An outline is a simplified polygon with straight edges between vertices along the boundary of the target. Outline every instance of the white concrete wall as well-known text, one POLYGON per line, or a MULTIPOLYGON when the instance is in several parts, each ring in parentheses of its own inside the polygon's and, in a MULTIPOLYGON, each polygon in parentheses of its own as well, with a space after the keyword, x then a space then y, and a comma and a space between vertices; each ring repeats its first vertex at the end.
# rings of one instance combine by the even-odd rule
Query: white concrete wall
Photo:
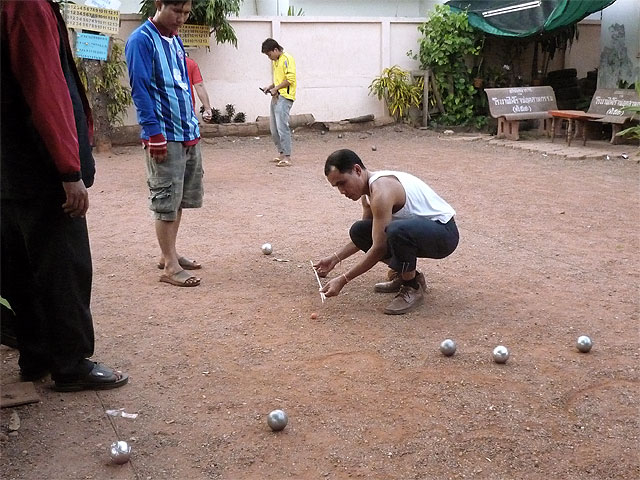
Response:
POLYGON ((301 8, 306 16, 374 16, 397 17, 426 17, 433 8, 435 4, 442 4, 447 0, 352 0, 348 1, 344 0, 289 0, 288 4, 293 7, 296 13, 301 8))
MULTIPOLYGON (((293 7, 297 13, 301 7, 305 16, 381 16, 404 17, 426 17, 435 4, 442 4, 447 0, 396 0, 392 1, 386 0, 244 0, 240 6, 240 16, 243 17, 260 15, 265 16, 286 15, 289 6, 293 7)), ((140 0, 121 0, 121 14, 139 13, 140 0)))
MULTIPOLYGON (((234 104, 237 111, 245 112, 247 121, 254 121, 257 116, 269 116, 269 99, 258 88, 271 83, 271 63, 261 51, 261 43, 268 37, 274 37, 296 60, 298 85, 296 101, 291 114, 313 114, 318 121, 335 121, 367 114, 383 117, 388 115, 382 102, 368 94, 368 86, 387 66, 398 65, 408 70, 419 68, 418 63, 405 55, 409 49, 417 50, 419 35, 417 28, 423 19, 370 18, 290 17, 273 17, 249 17, 230 20, 238 39, 237 49, 229 44, 218 45, 212 40, 210 48, 189 49, 190 56, 199 64, 213 107, 222 109, 229 103, 234 104)), ((120 35, 125 40, 140 22, 138 16, 124 15, 120 35)), ((130 126, 137 123, 134 109, 130 108, 125 123, 130 126)))

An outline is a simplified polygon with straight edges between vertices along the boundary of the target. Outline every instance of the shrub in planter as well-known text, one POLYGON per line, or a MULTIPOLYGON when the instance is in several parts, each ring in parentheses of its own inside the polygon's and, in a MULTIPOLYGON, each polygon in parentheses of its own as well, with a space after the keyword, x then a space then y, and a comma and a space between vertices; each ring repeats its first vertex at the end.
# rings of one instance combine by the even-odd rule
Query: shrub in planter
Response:
POLYGON ((417 83, 413 84, 409 72, 397 66, 394 66, 384 69, 381 75, 373 80, 369 87, 369 94, 375 96, 380 100, 384 100, 390 115, 398 121, 405 118, 409 112, 410 106, 419 107, 422 101, 423 95, 423 80, 419 80, 417 83))

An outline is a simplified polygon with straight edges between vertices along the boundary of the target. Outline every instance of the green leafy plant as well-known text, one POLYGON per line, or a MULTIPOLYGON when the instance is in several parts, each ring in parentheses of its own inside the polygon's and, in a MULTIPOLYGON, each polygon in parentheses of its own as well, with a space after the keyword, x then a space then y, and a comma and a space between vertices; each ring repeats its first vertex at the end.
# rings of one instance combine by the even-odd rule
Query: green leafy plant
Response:
POLYGON ((297 14, 295 8, 293 5, 290 5, 287 12, 287 16, 304 16, 305 14, 302 8, 299 8, 297 12, 297 14))
MULTIPOLYGON (((237 38, 234 30, 226 18, 231 15, 238 15, 239 13, 242 0, 193 0, 191 12, 188 23, 202 25, 206 25, 210 27, 210 35, 213 33, 216 43, 230 43, 237 47, 237 38)), ((154 16, 156 9, 154 0, 141 0, 140 13, 143 19, 154 16)))
POLYGON ((131 92, 129 87, 122 83, 121 79, 126 76, 126 63, 123 57, 124 49, 123 41, 116 39, 111 39, 111 49, 106 61, 79 58, 75 59, 77 69, 86 92, 93 111, 95 144, 98 151, 108 151, 111 147, 111 138, 114 126, 123 124, 124 115, 128 106, 132 104, 131 92))
MULTIPOLYGON (((623 130, 617 133, 617 136, 624 136, 632 139, 636 139, 640 140, 640 124, 638 124, 623 130)), ((628 107, 623 107, 623 111, 632 113, 631 120, 640 118, 640 106, 626 106, 628 107)), ((635 81, 635 90, 640 98, 640 81, 635 81)), ((640 155, 640 151, 638 154, 640 155)))
POLYGON ((474 122, 474 96, 482 93, 474 88, 471 76, 471 68, 467 67, 466 59, 480 56, 483 43, 483 35, 477 32, 469 25, 466 12, 453 13, 447 5, 436 5, 435 9, 426 22, 418 27, 421 34, 419 53, 408 52, 409 56, 420 61, 421 69, 431 69, 435 77, 437 85, 442 97, 445 113, 441 115, 440 123, 451 125, 462 125, 474 122))
POLYGON ((98 75, 90 74, 87 70, 87 61, 82 59, 77 59, 76 62, 82 82, 91 96, 96 94, 101 95, 106 99, 109 125, 122 125, 124 116, 128 106, 132 104, 132 100, 130 88, 126 86, 121 82, 121 78, 126 75, 126 63, 123 57, 124 47, 122 41, 117 39, 112 39, 111 51, 109 56, 106 61, 100 62, 99 66, 100 70, 98 75))
POLYGON ((411 83, 411 77, 408 71, 406 71, 397 66, 392 66, 383 70, 382 74, 374 79, 369 87, 369 94, 375 96, 380 100, 384 99, 390 115, 396 119, 396 121, 405 118, 411 106, 419 107, 422 101, 423 95, 423 79, 418 80, 415 84, 411 83))
POLYGON ((211 122, 214 123, 218 124, 221 123, 221 113, 219 109, 213 108, 212 111, 212 117, 211 122))
POLYGON ((121 78, 126 75, 126 63, 123 57, 124 49, 123 43, 119 40, 114 39, 112 45, 111 54, 107 62, 103 63, 103 74, 102 78, 96 80, 96 87, 99 92, 104 92, 109 97, 108 107, 109 119, 111 124, 123 125, 123 117, 127 107, 132 104, 132 100, 130 88, 121 84, 121 78))
POLYGON ((226 104, 224 110, 225 114, 222 114, 221 109, 212 108, 212 117, 210 123, 215 124, 232 123, 244 123, 246 120, 246 116, 244 112, 236 112, 234 104, 226 104))

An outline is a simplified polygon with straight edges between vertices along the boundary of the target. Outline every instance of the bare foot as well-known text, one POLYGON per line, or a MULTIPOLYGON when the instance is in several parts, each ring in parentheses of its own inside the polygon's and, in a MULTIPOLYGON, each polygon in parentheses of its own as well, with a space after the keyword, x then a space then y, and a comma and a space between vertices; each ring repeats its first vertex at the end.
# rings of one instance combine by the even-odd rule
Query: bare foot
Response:
MULTIPOLYGON (((181 267, 186 270, 194 270, 201 269, 202 265, 195 260, 190 259, 186 257, 180 256, 178 258, 178 262, 181 267)), ((165 269, 165 264, 164 259, 161 259, 157 265, 159 269, 165 269)))

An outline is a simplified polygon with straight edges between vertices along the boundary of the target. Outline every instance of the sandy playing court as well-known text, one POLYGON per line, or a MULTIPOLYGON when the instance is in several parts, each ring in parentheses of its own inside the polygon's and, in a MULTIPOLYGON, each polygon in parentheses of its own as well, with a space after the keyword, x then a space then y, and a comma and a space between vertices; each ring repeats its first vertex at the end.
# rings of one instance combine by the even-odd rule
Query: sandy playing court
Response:
MULTIPOLYGON (((640 477, 639 442, 640 366, 639 306, 640 238, 640 167, 630 145, 631 158, 569 160, 562 157, 508 148, 480 139, 474 141, 392 126, 367 132, 322 135, 312 131, 295 133, 293 168, 275 168, 269 137, 205 139, 205 208, 185 212, 179 243, 180 252, 204 263, 200 288, 179 288, 158 282, 157 249, 149 212, 142 154, 137 147, 118 147, 111 156, 101 155, 88 218, 94 259, 93 311, 96 330, 96 358, 130 373, 130 384, 116 391, 63 394, 50 391, 47 382, 36 385, 41 403, 1 411, 0 476, 9 479, 449 479, 628 479, 640 477), (356 150, 370 169, 402 169, 420 176, 457 209, 461 240, 457 251, 447 259, 418 262, 430 286, 424 306, 405 316, 386 316, 381 311, 392 296, 373 293, 373 284, 386 274, 382 265, 351 282, 340 295, 322 305, 309 261, 331 253, 346 241, 349 224, 360 215, 359 205, 341 196, 325 181, 322 168, 327 155, 339 147, 356 150), (123 466, 110 465, 106 448, 119 436, 133 446, 132 462, 123 466), (265 415, 274 408, 286 409, 291 421, 283 433, 270 432, 265 415), (491 349, 501 343, 512 351, 506 366, 491 362, 491 349), (458 341, 458 353, 449 359, 439 354, 438 344, 448 336, 458 341), (579 354, 573 345, 580 334, 589 334, 595 342, 591 354, 579 354), (17 412, 22 423, 16 434, 6 434, 11 413, 17 412), (106 417, 105 408, 140 414, 134 419, 106 417), (274 254, 265 257, 259 246, 271 241, 274 254)), ((17 352, 2 347, 2 383, 17 381, 17 352)))

